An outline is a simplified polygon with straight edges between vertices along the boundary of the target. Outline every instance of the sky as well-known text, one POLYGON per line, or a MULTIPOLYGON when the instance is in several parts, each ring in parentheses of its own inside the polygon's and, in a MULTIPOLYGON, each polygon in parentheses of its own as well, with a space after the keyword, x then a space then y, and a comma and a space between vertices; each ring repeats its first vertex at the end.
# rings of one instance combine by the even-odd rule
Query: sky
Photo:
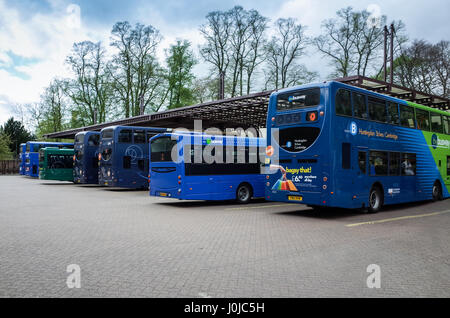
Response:
MULTIPOLYGON (((198 29, 206 21, 205 17, 209 12, 217 10, 227 10, 239 4, 246 9, 255 9, 272 22, 279 18, 296 18, 299 23, 307 26, 306 34, 310 37, 320 35, 321 21, 334 17, 337 10, 344 7, 351 6, 357 10, 367 9, 374 14, 387 15, 388 20, 402 20, 406 25, 407 33, 411 39, 425 39, 432 43, 444 40, 450 40, 450 20, 448 16, 450 9, 450 0, 351 0, 345 1, 331 0, 206 0, 33 0, 0 0, 0 125, 13 114, 12 105, 38 102, 40 95, 54 77, 70 77, 70 72, 64 62, 72 47, 73 43, 86 40, 101 41, 108 47, 112 26, 119 21, 128 21, 133 24, 139 22, 159 29, 164 38, 157 53, 162 62, 165 58, 165 50, 178 39, 187 39, 191 42, 199 60, 198 47, 203 41, 198 29)), ((310 70, 319 72, 321 79, 326 79, 331 71, 330 67, 320 54, 310 49, 302 61, 310 70)), ((207 69, 204 64, 199 64, 194 70, 197 75, 204 76, 207 69)))

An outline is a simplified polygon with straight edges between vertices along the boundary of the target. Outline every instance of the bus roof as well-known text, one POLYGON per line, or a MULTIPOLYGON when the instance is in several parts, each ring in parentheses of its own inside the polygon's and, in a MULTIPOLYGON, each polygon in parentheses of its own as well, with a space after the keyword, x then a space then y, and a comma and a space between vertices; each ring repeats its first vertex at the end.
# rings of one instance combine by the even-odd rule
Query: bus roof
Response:
POLYGON ((331 86, 336 85, 340 87, 344 87, 347 89, 360 92, 366 94, 366 95, 384 99, 392 102, 416 107, 417 108, 448 116, 450 116, 449 112, 407 101, 394 97, 384 94, 379 93, 359 87, 343 83, 336 81, 325 81, 323 82, 313 83, 296 86, 290 88, 282 89, 271 94, 272 95, 276 96, 280 94, 293 92, 301 89, 318 88, 322 88, 331 86))
POLYGON ((73 143, 59 142, 53 142, 37 141, 28 141, 27 144, 34 144, 51 145, 73 145, 73 143))
POLYGON ((40 151, 47 153, 65 154, 74 154, 74 149, 69 149, 65 148, 61 149, 56 147, 47 147, 45 148, 41 148, 40 151))

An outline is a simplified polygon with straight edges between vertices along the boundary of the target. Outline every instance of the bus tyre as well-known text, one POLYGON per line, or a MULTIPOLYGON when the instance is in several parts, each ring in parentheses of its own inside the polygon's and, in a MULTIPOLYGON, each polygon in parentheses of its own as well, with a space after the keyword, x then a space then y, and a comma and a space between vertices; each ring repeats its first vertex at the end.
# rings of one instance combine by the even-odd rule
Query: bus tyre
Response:
POLYGON ((368 212, 371 213, 375 213, 379 212, 383 204, 383 197, 380 188, 375 186, 371 190, 369 196, 368 212))
POLYGON ((241 184, 238 188, 236 194, 236 198, 239 204, 245 204, 249 203, 252 196, 252 191, 250 185, 246 184, 241 184))
POLYGON ((442 192, 442 188, 439 182, 437 181, 436 181, 433 186, 432 193, 432 197, 433 201, 441 201, 443 198, 442 192))

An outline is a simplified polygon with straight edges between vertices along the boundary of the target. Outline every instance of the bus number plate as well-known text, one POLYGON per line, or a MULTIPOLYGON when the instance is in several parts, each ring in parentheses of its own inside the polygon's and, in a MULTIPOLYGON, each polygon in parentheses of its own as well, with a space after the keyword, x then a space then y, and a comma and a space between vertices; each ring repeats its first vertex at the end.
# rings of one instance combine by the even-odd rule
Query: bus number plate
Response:
POLYGON ((301 196, 288 196, 288 200, 291 201, 303 201, 303 197, 301 196))
POLYGON ((161 193, 159 193, 161 197, 167 197, 167 193, 159 192, 161 193))

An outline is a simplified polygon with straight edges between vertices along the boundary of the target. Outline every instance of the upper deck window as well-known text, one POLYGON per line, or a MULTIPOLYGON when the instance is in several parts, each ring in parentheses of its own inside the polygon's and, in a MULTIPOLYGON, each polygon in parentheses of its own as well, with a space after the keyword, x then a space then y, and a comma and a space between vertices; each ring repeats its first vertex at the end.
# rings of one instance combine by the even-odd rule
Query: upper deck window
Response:
POLYGON ((399 115, 398 104, 390 102, 388 102, 388 123, 395 125, 398 125, 399 123, 399 115))
POLYGON ((430 129, 430 113, 427 111, 420 109, 416 109, 416 112, 417 128, 422 130, 429 131, 430 129))
POLYGON ((145 143, 146 141, 145 131, 143 130, 134 130, 134 143, 138 144, 139 143, 145 143))
POLYGON ((370 119, 375 121, 382 122, 387 122, 386 105, 385 101, 380 99, 369 97, 368 100, 368 104, 370 119))
POLYGON ((113 129, 106 129, 101 132, 101 138, 104 139, 109 139, 113 138, 114 133, 113 129))
POLYGON ((99 135, 95 134, 90 136, 89 135, 88 144, 90 146, 98 146, 99 144, 99 135))
POLYGON ((354 117, 363 119, 367 119, 367 113, 366 100, 365 95, 353 92, 353 99, 354 113, 354 117))
POLYGON ((446 116, 443 116, 443 120, 444 132, 446 134, 450 134, 449 125, 450 121, 450 117, 446 116))
POLYGON ((320 103, 320 88, 314 88, 312 89, 308 89, 295 92, 280 94, 277 99, 277 111, 281 112, 282 111, 286 111, 290 110, 316 106, 320 103))
POLYGON ((339 89, 336 95, 335 104, 336 115, 352 116, 352 111, 351 96, 350 91, 342 89, 339 89))
POLYGON ((124 129, 120 131, 118 137, 118 142, 121 143, 131 143, 132 141, 132 130, 126 129, 124 129))
POLYGON ((431 112, 431 119, 432 131, 438 133, 442 133, 443 131, 443 123, 441 114, 431 112))
POLYGON ((400 121, 402 126, 411 128, 415 128, 414 114, 414 110, 412 107, 403 105, 400 105, 400 121))

